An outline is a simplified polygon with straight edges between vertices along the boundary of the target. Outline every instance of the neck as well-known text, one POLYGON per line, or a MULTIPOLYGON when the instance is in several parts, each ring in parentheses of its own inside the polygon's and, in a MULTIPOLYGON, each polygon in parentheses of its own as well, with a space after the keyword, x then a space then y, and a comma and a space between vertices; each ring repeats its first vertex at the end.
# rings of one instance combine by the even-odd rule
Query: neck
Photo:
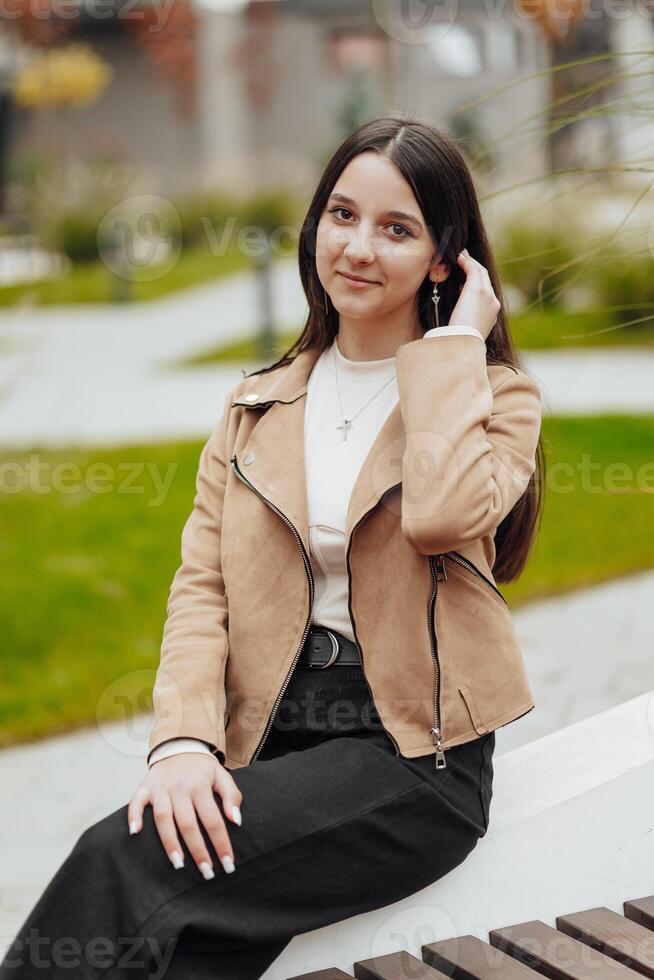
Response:
POLYGON ((372 321, 348 318, 341 315, 339 319, 338 340, 338 347, 343 356, 353 361, 379 360, 396 356, 398 348, 405 343, 422 338, 424 332, 419 324, 398 321, 385 323, 383 316, 372 321))

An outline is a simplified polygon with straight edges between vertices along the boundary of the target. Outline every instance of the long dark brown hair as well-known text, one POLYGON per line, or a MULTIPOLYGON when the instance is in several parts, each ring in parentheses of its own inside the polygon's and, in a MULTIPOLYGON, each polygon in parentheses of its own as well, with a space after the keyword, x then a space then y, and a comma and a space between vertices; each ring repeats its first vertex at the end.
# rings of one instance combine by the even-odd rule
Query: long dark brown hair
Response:
MULTIPOLYGON (((497 320, 486 341, 486 363, 506 365, 523 370, 509 330, 499 276, 483 222, 470 170, 455 140, 447 133, 426 122, 404 116, 375 118, 358 127, 335 151, 323 172, 304 220, 299 239, 299 270, 309 309, 307 321, 298 338, 275 363, 251 374, 266 373, 290 361, 304 349, 317 347, 321 351, 332 344, 339 328, 339 315, 319 280, 315 263, 317 226, 333 188, 345 167, 358 154, 371 151, 381 154, 393 162, 412 188, 440 256, 450 266, 450 276, 440 283, 439 320, 448 323, 466 276, 455 259, 463 248, 487 269, 495 294, 502 305, 497 320)), ((509 582, 518 577, 525 564, 542 519, 545 456, 542 439, 539 435, 536 456, 536 468, 523 495, 498 527, 495 535, 496 557, 492 572, 497 582, 509 582)), ((423 331, 437 325, 434 305, 431 301, 433 285, 427 276, 417 293, 418 314, 423 331)))

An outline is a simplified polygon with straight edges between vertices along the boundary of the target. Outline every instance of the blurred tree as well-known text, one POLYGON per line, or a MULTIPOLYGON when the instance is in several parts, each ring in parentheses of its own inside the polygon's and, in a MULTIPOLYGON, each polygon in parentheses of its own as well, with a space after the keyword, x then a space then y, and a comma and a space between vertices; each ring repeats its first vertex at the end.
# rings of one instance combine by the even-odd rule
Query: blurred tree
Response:
POLYGON ((557 0, 556 5, 549 0, 519 0, 519 6, 538 23, 547 40, 553 44, 562 42, 564 38, 568 36, 584 15, 584 0, 557 0))
POLYGON ((234 46, 230 60, 231 64, 242 72, 247 96, 253 109, 263 111, 271 105, 275 94, 275 85, 280 75, 273 59, 274 44, 272 42, 273 30, 281 28, 281 16, 272 4, 258 0, 252 0, 245 9, 247 29, 243 40, 234 46))
MULTIPOLYGON (((197 76, 197 41, 198 19, 190 0, 166 0, 166 17, 161 19, 161 5, 129 0, 114 0, 114 10, 110 19, 138 42, 156 72, 172 84, 176 93, 176 106, 181 117, 190 114, 194 110, 197 76), (128 13, 123 12, 122 7, 128 8, 128 13)), ((45 49, 55 48, 63 41, 83 37, 94 22, 82 9, 78 17, 67 19, 61 17, 56 0, 40 0, 36 4, 31 0, 0 0, 0 18, 7 28, 15 32, 26 48, 45 49)))
POLYGON ((47 47, 56 41, 69 35, 71 30, 71 21, 55 15, 47 3, 43 4, 36 4, 31 0, 0 0, 0 17, 6 29, 14 31, 27 46, 34 47, 47 47))
POLYGON ((538 22, 548 44, 550 64, 554 70, 550 73, 550 88, 551 102, 547 119, 550 170, 555 171, 597 163, 611 154, 610 120, 602 108, 606 101, 608 86, 616 73, 612 58, 611 20, 604 9, 603 0, 558 0, 555 4, 548 0, 520 0, 521 8, 538 22))
POLYGON ((336 119, 343 139, 373 115, 374 104, 371 78, 365 68, 351 68, 347 74, 341 103, 336 110, 336 119))
POLYGON ((18 70, 12 82, 12 91, 17 104, 24 108, 55 108, 65 106, 82 106, 91 104, 104 92, 113 75, 113 69, 88 46, 78 43, 72 43, 41 51, 36 51, 18 70))
POLYGON ((157 72, 174 86, 176 93, 176 105, 180 116, 187 117, 194 112, 197 87, 197 52, 198 18, 189 0, 168 0, 165 23, 160 23, 160 8, 154 4, 145 4, 138 7, 139 17, 127 17, 124 22, 126 28, 141 46, 157 72))

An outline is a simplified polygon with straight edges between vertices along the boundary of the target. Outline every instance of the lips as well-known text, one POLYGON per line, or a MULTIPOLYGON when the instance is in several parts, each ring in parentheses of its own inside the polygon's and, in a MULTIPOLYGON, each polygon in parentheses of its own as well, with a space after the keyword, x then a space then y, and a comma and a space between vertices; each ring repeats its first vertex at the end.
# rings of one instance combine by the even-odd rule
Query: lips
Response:
POLYGON ((367 279, 350 274, 345 273, 339 271, 339 274, 345 278, 351 281, 367 283, 372 284, 380 284, 375 281, 367 279))

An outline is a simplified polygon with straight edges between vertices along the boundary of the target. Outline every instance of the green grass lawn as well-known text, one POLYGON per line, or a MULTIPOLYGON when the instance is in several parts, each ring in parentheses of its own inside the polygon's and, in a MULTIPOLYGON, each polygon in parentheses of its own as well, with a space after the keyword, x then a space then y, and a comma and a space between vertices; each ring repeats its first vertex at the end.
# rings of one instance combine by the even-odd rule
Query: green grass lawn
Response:
MULTIPOLYGON (((41 466, 38 483, 31 481, 32 490, 3 494, 0 545, 4 574, 0 605, 3 634, 0 668, 0 745, 6 745, 97 723, 98 718, 124 718, 125 703, 138 712, 151 709, 150 690, 156 668, 169 588, 179 559, 181 529, 191 507, 201 441, 109 450, 4 452, 4 459, 20 465, 4 481, 15 486, 30 459, 41 466), (168 488, 157 490, 153 474, 168 488), (105 464, 104 479, 96 464, 105 464)), ((654 417, 609 416, 586 418, 545 418, 543 427, 550 467, 542 533, 526 571, 517 583, 501 588, 514 609, 529 599, 560 593, 651 567, 651 535, 654 482, 654 417), (623 476, 608 469, 622 463, 623 476)))
POLYGON ((543 420, 543 439, 547 458, 546 489, 542 530, 524 574, 516 582, 501 588, 514 608, 522 602, 565 592, 652 567, 651 530, 654 518, 654 416, 599 415, 588 417, 549 417, 543 420))
MULTIPOLYGON (((98 261, 74 265, 69 274, 59 280, 43 280, 35 283, 0 287, 0 306, 8 307, 20 303, 40 305, 99 303, 112 302, 117 281, 103 263, 98 261)), ((173 268, 148 281, 135 281, 130 284, 130 292, 134 301, 150 300, 186 288, 251 268, 251 259, 242 252, 234 249, 221 256, 215 256, 202 249, 183 250, 173 268)))
MULTIPOLYGON (((654 323, 640 326, 618 329, 612 328, 610 315, 605 312, 586 312, 578 314, 554 313, 539 309, 512 318, 511 328, 514 339, 520 350, 609 346, 642 346, 651 347, 654 343, 654 323)), ((255 336, 246 339, 214 346, 193 357, 177 361, 173 366, 179 368, 213 363, 252 362, 258 359, 257 341, 255 336)), ((287 331, 276 334, 277 358, 288 349, 302 330, 299 323, 295 331, 287 331)), ((623 319, 630 319, 639 315, 638 311, 625 312, 623 319)))
POLYGON ((191 368, 207 364, 218 363, 237 363, 242 366, 252 364, 249 370, 259 367, 277 360, 295 342, 302 329, 299 325, 296 330, 276 333, 274 337, 276 351, 269 357, 261 356, 259 352, 257 337, 253 336, 224 344, 217 345, 191 357, 177 359, 168 366, 172 369, 191 368))
POLYGON ((613 312, 605 309, 593 310, 572 313, 540 307, 536 307, 511 318, 511 330, 517 345, 523 349, 592 347, 654 345, 654 318, 644 322, 627 324, 651 312, 651 307, 636 307, 613 312))

